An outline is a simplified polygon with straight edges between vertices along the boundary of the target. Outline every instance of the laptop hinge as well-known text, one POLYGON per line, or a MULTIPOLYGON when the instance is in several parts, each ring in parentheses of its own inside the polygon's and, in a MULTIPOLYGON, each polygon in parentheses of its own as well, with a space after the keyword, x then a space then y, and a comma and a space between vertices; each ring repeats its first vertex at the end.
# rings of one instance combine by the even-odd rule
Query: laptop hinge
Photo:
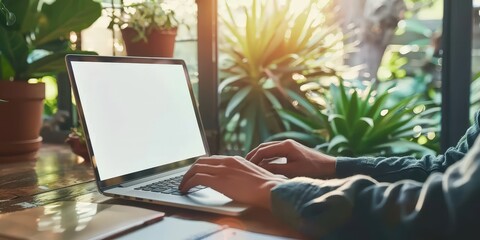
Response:
POLYGON ((133 180, 126 182, 123 183, 118 186, 122 187, 130 187, 141 183, 150 181, 161 178, 177 173, 183 172, 187 170, 191 166, 189 166, 181 168, 172 170, 171 170, 167 172, 156 174, 142 178, 133 180))

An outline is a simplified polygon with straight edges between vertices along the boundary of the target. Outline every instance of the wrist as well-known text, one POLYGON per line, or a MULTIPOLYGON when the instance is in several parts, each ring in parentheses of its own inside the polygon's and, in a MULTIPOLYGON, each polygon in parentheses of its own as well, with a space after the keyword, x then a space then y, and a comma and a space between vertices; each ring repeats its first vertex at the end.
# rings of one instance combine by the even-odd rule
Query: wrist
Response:
POLYGON ((336 168, 337 158, 332 156, 328 156, 328 160, 326 166, 328 174, 328 176, 326 177, 332 178, 336 178, 336 168))
POLYGON ((261 188, 264 190, 265 194, 264 201, 262 201, 263 203, 261 207, 262 207, 271 211, 271 195, 272 189, 281 184, 287 181, 289 179, 281 178, 275 178, 277 179, 267 181, 267 182, 263 184, 261 188))

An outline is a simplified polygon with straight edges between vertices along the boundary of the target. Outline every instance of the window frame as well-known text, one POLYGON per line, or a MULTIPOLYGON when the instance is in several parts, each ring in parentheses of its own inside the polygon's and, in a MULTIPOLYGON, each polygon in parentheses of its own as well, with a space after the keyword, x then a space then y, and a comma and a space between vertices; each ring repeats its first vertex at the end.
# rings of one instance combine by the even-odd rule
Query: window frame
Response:
POLYGON ((470 125, 469 115, 470 107, 470 93, 472 61, 472 18, 473 4, 472 0, 444 0, 444 11, 443 24, 442 47, 443 51, 442 64, 442 97, 441 146, 441 151, 444 152, 450 147, 455 146, 459 139, 463 136, 470 125))

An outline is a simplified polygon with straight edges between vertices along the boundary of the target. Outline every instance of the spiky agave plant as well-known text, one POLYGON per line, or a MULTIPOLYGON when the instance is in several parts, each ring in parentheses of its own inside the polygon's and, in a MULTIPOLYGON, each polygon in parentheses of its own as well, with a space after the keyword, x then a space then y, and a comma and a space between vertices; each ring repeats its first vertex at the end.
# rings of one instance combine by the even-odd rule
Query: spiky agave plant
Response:
POLYGON ((378 93, 374 84, 369 84, 365 88, 357 87, 347 87, 344 80, 339 80, 338 85, 332 84, 326 94, 317 95, 316 98, 323 98, 322 102, 329 103, 324 106, 315 104, 300 95, 292 95, 303 109, 308 109, 301 114, 287 110, 280 110, 281 117, 296 126, 296 130, 275 135, 272 139, 285 138, 294 138, 332 155, 353 156, 380 156, 433 153, 433 151, 415 141, 420 135, 435 134, 440 130, 436 120, 427 117, 439 111, 439 107, 427 108, 427 103, 420 103, 417 96, 410 96, 394 103, 389 103, 389 99, 396 90, 394 86, 388 87, 386 91, 378 93))
POLYGON ((281 119, 275 109, 289 108, 290 102, 285 94, 287 89, 298 91, 298 85, 291 78, 297 73, 307 77, 315 75, 330 75, 335 74, 335 69, 327 67, 332 59, 341 58, 341 51, 336 51, 342 39, 336 26, 328 24, 321 10, 326 9, 329 1, 320 1, 310 0, 302 11, 292 12, 291 4, 298 4, 293 1, 286 1, 285 5, 281 5, 276 1, 269 1, 253 0, 250 8, 244 7, 242 11, 245 18, 245 24, 240 23, 227 3, 227 16, 220 16, 225 29, 223 37, 224 43, 220 45, 220 53, 226 60, 222 70, 226 76, 219 85, 219 91, 221 95, 222 127, 224 144, 231 148, 241 146, 239 150, 245 152, 265 140, 273 134, 284 131, 287 123, 281 119), (317 17, 313 16, 313 12, 318 10, 317 17))

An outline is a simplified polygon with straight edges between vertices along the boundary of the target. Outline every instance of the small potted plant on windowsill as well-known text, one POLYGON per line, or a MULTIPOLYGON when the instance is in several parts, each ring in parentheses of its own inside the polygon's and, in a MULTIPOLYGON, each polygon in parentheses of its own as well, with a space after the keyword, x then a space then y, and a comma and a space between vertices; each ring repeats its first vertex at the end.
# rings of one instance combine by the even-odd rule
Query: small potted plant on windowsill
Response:
POLYGON ((43 102, 45 95, 45 86, 42 82, 30 83, 30 79, 39 79, 45 76, 54 75, 65 70, 64 56, 69 53, 92 53, 73 50, 68 40, 70 33, 80 31, 91 25, 101 15, 101 5, 93 0, 65 0, 48 3, 36 0, 0 0, 0 99, 7 101, 0 104, 0 162, 27 160, 33 160, 41 144, 40 130, 42 124, 43 102))
POLYGON ((66 138, 66 143, 70 145, 72 152, 81 157, 87 162, 90 162, 90 158, 86 144, 85 135, 82 127, 80 126, 76 128, 72 128, 72 129, 67 139, 66 138))
POLYGON ((179 22, 175 16, 174 10, 167 7, 163 0, 147 0, 143 2, 126 5, 121 5, 121 13, 118 15, 113 14, 110 29, 115 25, 120 27, 122 35, 125 45, 127 54, 133 56, 173 57, 176 35, 179 22))

